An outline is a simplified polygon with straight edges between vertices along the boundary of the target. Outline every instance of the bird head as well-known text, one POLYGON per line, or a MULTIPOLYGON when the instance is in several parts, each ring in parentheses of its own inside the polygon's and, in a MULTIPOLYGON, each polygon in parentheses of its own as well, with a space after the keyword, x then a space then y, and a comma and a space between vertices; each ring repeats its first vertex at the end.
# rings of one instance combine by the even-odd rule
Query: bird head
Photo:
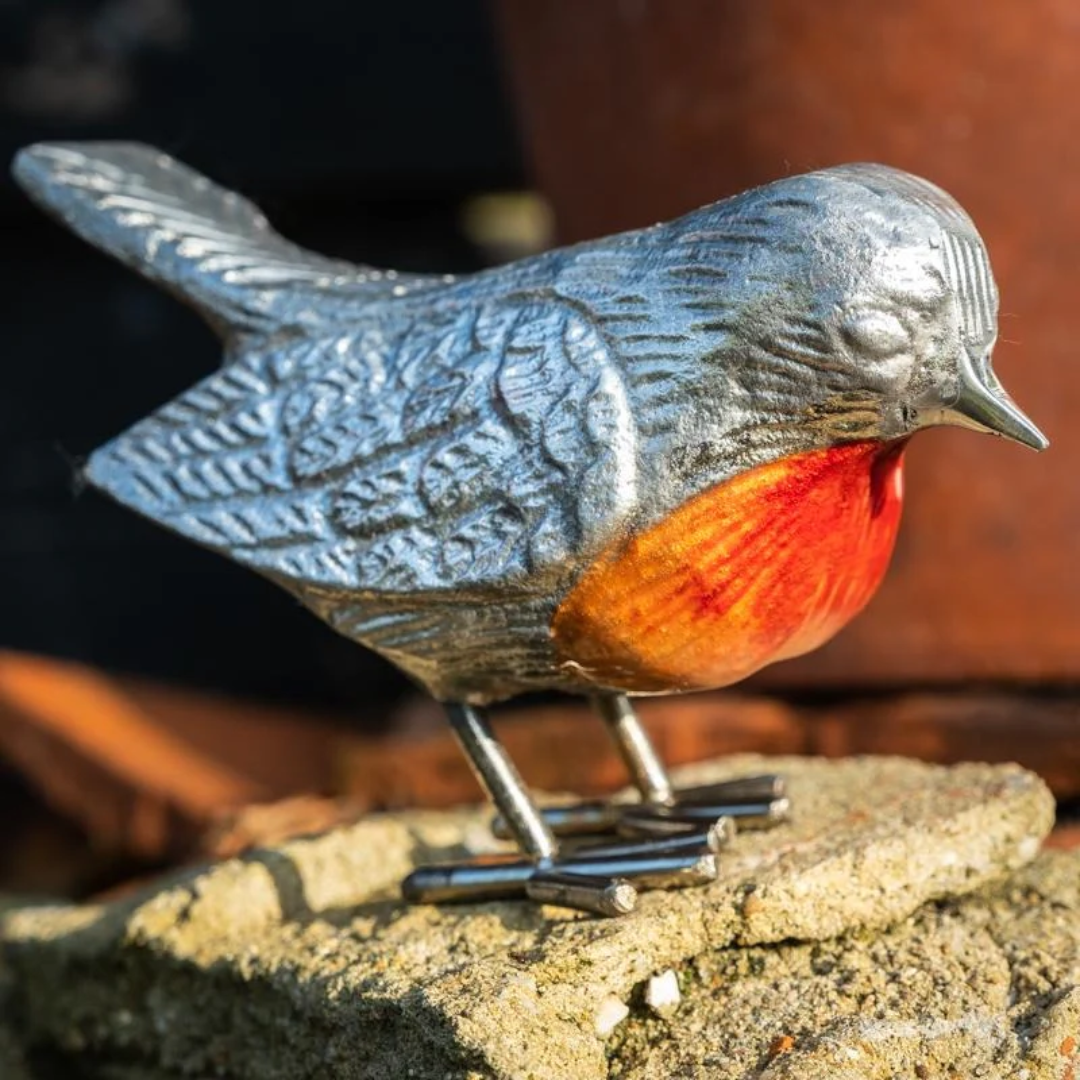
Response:
POLYGON ((943 190, 910 174, 877 165, 854 165, 814 174, 829 183, 812 260, 823 287, 813 294, 814 317, 825 339, 820 343, 833 368, 832 394, 814 405, 817 417, 836 426, 845 415, 871 419, 878 438, 901 438, 929 425, 957 425, 1006 438, 1041 451, 1049 441, 1006 393, 991 367, 991 358, 997 335, 998 296, 985 246, 966 212, 943 190))

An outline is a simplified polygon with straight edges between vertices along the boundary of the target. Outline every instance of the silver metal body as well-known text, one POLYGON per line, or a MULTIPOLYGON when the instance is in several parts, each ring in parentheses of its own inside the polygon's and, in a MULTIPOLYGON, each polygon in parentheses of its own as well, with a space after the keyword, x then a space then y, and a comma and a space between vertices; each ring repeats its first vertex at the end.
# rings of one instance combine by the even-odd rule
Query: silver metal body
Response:
POLYGON ((446 703, 454 732, 524 857, 418 869, 402 884, 405 896, 418 902, 520 896, 612 916, 632 911, 637 888, 707 884, 734 825, 770 827, 790 812, 781 784, 772 776, 676 792, 620 686, 594 684, 572 656, 557 656, 550 627, 558 606, 598 555, 662 520, 690 498, 755 466, 851 440, 896 440, 930 424, 951 423, 996 433, 1040 449, 1047 441, 1003 392, 990 367, 998 300, 984 247, 968 216, 947 194, 927 182, 885 166, 853 165, 792 177, 650 228, 557 251, 467 278, 401 275, 326 259, 282 240, 254 206, 151 148, 131 143, 33 146, 18 156, 14 174, 33 197, 78 233, 195 305, 222 334, 226 356, 222 369, 92 455, 88 479, 129 507, 264 574, 289 590, 338 631, 386 655, 446 703), (641 795, 641 803, 538 809, 477 705, 539 687, 591 693, 641 795), (608 831, 624 839, 561 852, 557 836, 608 831))
POLYGON ((899 438, 931 423, 961 423, 1042 447, 1046 441, 1003 393, 988 365, 996 334, 997 295, 983 245, 969 218, 947 194, 923 180, 884 166, 855 164, 782 180, 658 226, 556 251, 467 278, 409 276, 346 264, 302 250, 276 235, 256 208, 154 149, 131 143, 33 146, 17 158, 15 175, 33 197, 77 232, 198 307, 226 340, 224 367, 91 456, 88 480, 135 510, 276 580, 340 632, 387 656, 442 700, 484 703, 535 688, 597 690, 573 663, 555 656, 549 629, 553 611, 596 556, 620 538, 655 523, 689 498, 753 466, 846 440, 899 438))

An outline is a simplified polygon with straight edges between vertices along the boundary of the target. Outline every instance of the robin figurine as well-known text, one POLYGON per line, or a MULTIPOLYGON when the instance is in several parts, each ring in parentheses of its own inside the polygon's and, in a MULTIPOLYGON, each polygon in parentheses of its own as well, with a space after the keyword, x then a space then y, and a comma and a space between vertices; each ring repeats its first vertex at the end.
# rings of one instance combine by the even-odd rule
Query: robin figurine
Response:
POLYGON ((559 250, 467 277, 405 275, 324 258, 281 239, 254 206, 150 147, 123 143, 35 145, 18 155, 14 174, 34 199, 78 233, 197 307, 225 339, 224 367, 91 456, 87 479, 132 509, 277 581, 336 630, 386 656, 443 702, 461 744, 525 857, 420 869, 404 885, 417 901, 518 894, 611 914, 632 908, 637 885, 687 884, 710 878, 727 817, 767 823, 787 809, 777 778, 763 776, 697 792, 674 792, 626 697, 728 686, 769 663, 816 649, 865 606, 885 573, 900 520, 905 442, 924 427, 952 423, 1043 449, 1048 442, 1005 393, 989 365, 996 337, 997 293, 984 246, 970 218, 948 194, 928 182, 883 165, 848 165, 781 180, 657 226, 559 250), (487 723, 482 706, 537 688, 592 696, 642 792, 641 804, 538 810, 487 723), (560 853, 556 833, 616 827, 624 839, 560 853))

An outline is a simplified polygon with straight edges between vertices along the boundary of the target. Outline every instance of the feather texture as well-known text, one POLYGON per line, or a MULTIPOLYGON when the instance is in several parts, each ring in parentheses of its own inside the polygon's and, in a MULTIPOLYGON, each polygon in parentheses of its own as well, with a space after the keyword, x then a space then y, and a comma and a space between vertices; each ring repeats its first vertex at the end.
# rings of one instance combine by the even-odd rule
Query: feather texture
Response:
POLYGON ((297 590, 347 590, 371 595, 444 589, 548 591, 574 555, 594 549, 636 504, 634 431, 625 389, 596 331, 573 309, 554 303, 534 307, 506 302, 432 321, 311 342, 300 340, 232 362, 90 457, 88 479, 134 509, 297 590))
POLYGON ((320 326, 343 313, 343 305, 368 303, 399 291, 419 289, 446 281, 442 278, 389 273, 317 255, 281 238, 251 201, 221 187, 155 148, 133 143, 58 143, 34 145, 20 152, 12 168, 16 178, 43 207, 63 220, 74 232, 193 303, 217 328, 228 331, 320 326))

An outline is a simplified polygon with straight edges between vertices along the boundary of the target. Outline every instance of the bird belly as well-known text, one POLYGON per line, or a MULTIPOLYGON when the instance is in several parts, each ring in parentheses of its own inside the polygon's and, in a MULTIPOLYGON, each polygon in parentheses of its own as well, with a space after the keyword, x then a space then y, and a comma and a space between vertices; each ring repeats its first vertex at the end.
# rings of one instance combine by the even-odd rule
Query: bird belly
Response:
POLYGON ((554 615, 551 632, 561 665, 591 683, 628 692, 651 693, 710 688, 731 684, 772 662, 800 655, 826 642, 866 605, 883 577, 893 549, 901 511, 904 444, 863 441, 791 456, 750 470, 691 499, 655 525, 606 552, 580 578, 554 615))

